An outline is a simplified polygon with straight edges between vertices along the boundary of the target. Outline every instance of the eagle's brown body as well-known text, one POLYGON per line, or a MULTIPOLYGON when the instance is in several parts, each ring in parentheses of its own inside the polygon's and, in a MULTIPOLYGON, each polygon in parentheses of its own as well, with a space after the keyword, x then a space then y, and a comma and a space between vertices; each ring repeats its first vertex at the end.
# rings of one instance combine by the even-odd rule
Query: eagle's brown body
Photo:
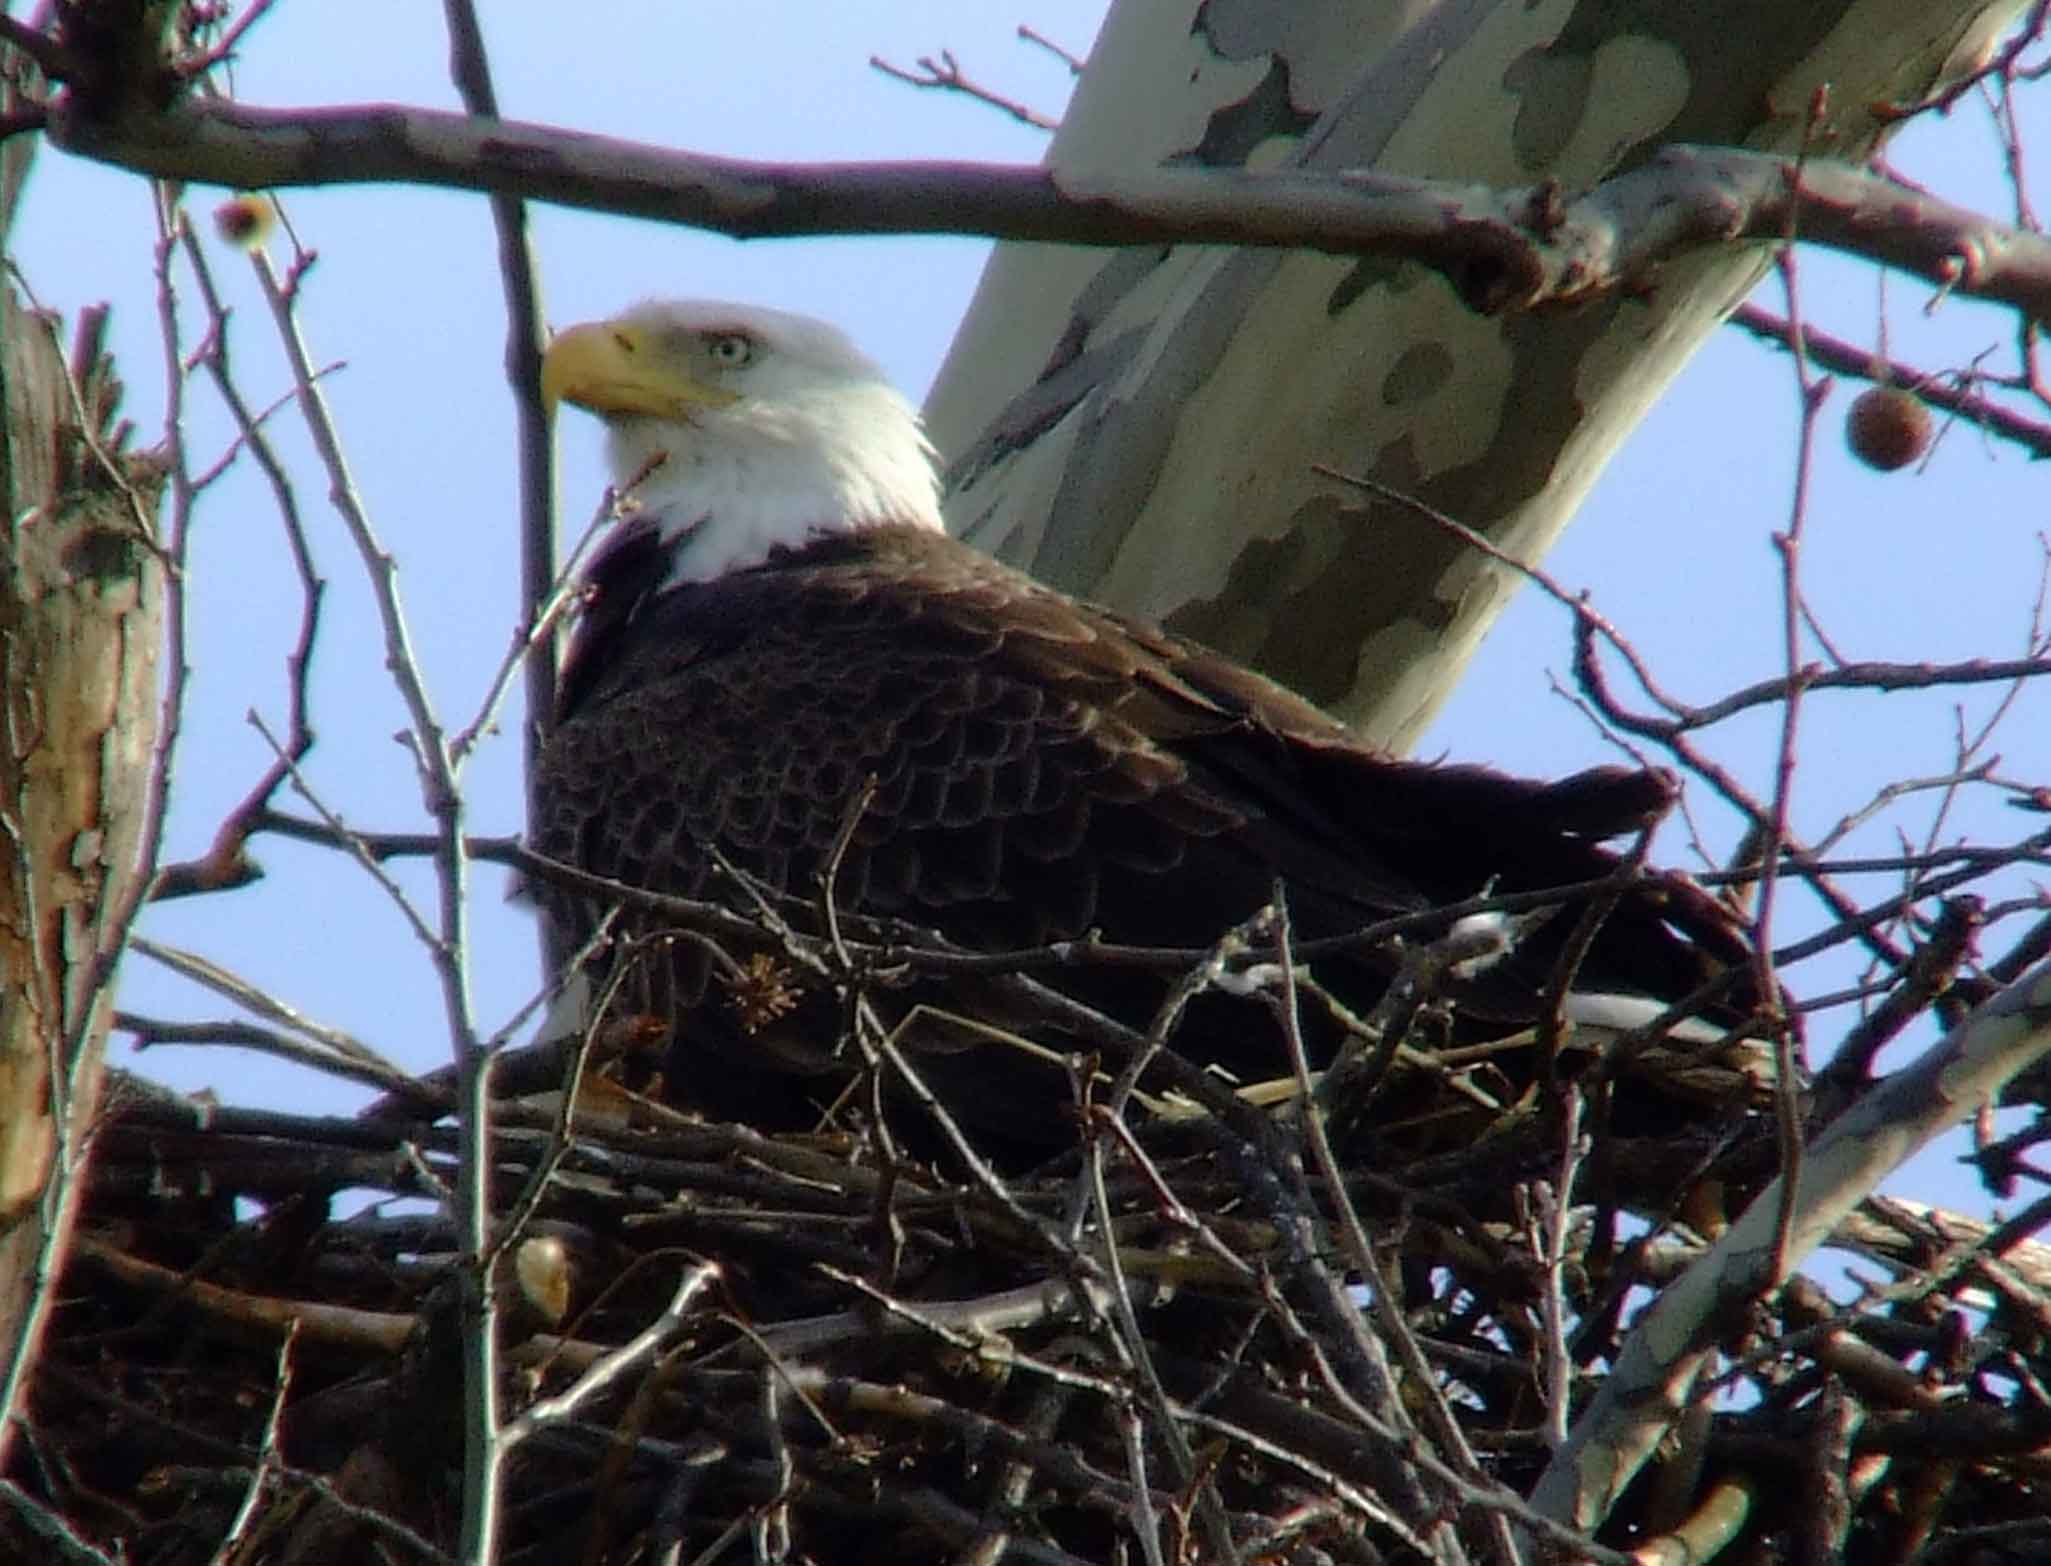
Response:
MULTIPOLYGON (((808 897, 861 789, 876 784, 835 874, 840 906, 930 926, 969 948, 1010 949, 1097 930, 1111 942, 1203 948, 1286 885, 1299 938, 1309 939, 1484 892, 1542 888, 1599 878, 1617 862, 1597 840, 1633 830, 1664 808, 1668 786, 1656 775, 1607 770, 1545 785, 1474 768, 1396 762, 1360 746, 1332 719, 1262 677, 1178 638, 1049 591, 938 532, 888 527, 833 537, 711 582, 657 590, 668 561, 657 531, 629 526, 599 561, 539 775, 539 851, 640 888, 733 901, 708 874, 707 843, 771 886, 808 897)), ((672 1093, 712 1114, 803 1120, 836 1095, 829 1011, 809 1018, 814 1037, 796 1045, 742 1025, 695 943, 639 963, 620 1004, 673 1021, 672 1093), (797 1060, 824 1075, 792 1079, 797 1060)), ((1661 883, 1626 896, 1602 928, 1576 980, 1585 987, 1677 998, 1745 949, 1722 907, 1684 885, 1661 883)), ((1466 1012, 1501 1024, 1529 1019, 1573 921, 1570 910, 1461 993, 1466 1012)), ((1240 1002, 1191 1017, 1180 1046, 1256 1078, 1288 1071, 1275 1030, 1240 1002)), ((1094 972, 1057 980, 1143 1027, 1164 990, 1158 975, 1094 972)), ((1328 963, 1320 976, 1356 1005, 1368 1005, 1387 977, 1387 954, 1328 963)), ((543 888, 544 905, 581 940, 598 910, 543 888)), ((1050 1106, 1026 1107, 1006 1088, 980 1110, 1061 1122, 1050 1106)), ((1057 1072, 1041 1088, 1066 1095, 1057 1072)))

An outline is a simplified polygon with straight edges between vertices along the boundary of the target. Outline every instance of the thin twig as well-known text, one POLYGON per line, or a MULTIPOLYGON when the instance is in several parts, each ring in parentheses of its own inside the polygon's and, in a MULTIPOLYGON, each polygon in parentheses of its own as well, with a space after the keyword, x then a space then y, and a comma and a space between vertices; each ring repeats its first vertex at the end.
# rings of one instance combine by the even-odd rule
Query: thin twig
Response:
MULTIPOLYGON (((1369 1288, 1371 1309, 1403 1365, 1407 1388, 1416 1394, 1434 1438, 1446 1449, 1449 1464, 1478 1493, 1494 1486, 1480 1464, 1402 1314, 1391 1278, 1370 1244, 1327 1134, 1324 1112, 1315 1095, 1302 1031, 1289 912, 1284 888, 1278 883, 1272 892, 1273 932, 1280 986, 1276 1002, 1297 1086, 1300 1127, 1325 1190, 1338 1216, 1340 1239, 1353 1265, 1369 1288)), ((1504 1513, 1491 1507, 1483 1513, 1490 1544, 1500 1566, 1519 1566, 1521 1555, 1504 1513)))
POLYGON ((1085 60, 1027 24, 1020 23, 1017 27, 1017 36, 1022 40, 1035 45, 1053 55, 1067 67, 1071 75, 1077 77, 1082 75, 1086 64, 1085 60))
POLYGON ((55 36, 5 14, 0 14, 0 43, 18 50, 32 60, 47 79, 53 82, 69 82, 89 74, 90 66, 85 60, 70 50, 55 36))
POLYGON ((269 804, 293 767, 303 760, 314 744, 309 691, 326 585, 314 562, 291 477, 263 428, 263 416, 253 412, 233 376, 228 348, 229 313, 213 277, 211 266, 188 221, 180 214, 176 234, 207 310, 208 328, 194 359, 205 368, 237 428, 236 442, 250 452, 266 480, 300 587, 302 608, 297 638, 287 657, 287 731, 270 767, 224 819, 205 858, 199 884, 210 887, 234 884, 236 870, 244 863, 243 844, 255 815, 269 804))
MULTIPOLYGON (((1902 388, 1921 401, 1952 414, 2039 457, 2051 457, 2051 424, 2028 418, 1998 401, 1972 390, 1974 379, 1962 373, 1950 378, 1862 348, 1806 324, 1803 344, 1812 361, 1833 372, 1902 388)), ((1786 347, 1792 340, 1792 322, 1748 301, 1734 309, 1729 322, 1764 340, 1786 347)))
POLYGON ((537 1400, 496 1431, 499 1444, 508 1452, 529 1437, 552 1424, 569 1418, 586 1402, 659 1353, 687 1324, 690 1308, 698 1294, 721 1275, 716 1263, 700 1261, 685 1269, 669 1301, 660 1314, 632 1338, 584 1370, 570 1387, 551 1397, 537 1400))
POLYGON ((514 631, 508 649, 488 683, 474 718, 451 741, 451 754, 460 765, 486 733, 490 731, 516 671, 531 667, 530 658, 545 644, 553 641, 564 619, 576 605, 583 585, 580 572, 603 528, 618 519, 620 499, 633 490, 631 484, 618 491, 608 488, 543 601, 514 631))
POLYGON ((79 1535, 63 1517, 31 1497, 12 1479, 0 1478, 0 1499, 34 1536, 59 1552, 58 1558, 75 1566, 123 1566, 115 1558, 101 1551, 79 1535))
POLYGON ((279 1434, 292 1380, 293 1356, 298 1334, 296 1322, 289 1326, 278 1346, 272 1399, 259 1442, 257 1467, 251 1469, 243 1500, 222 1539, 217 1555, 227 1561, 247 1552, 242 1542, 256 1519, 279 1462, 279 1434))
MULTIPOLYGON (((291 281, 281 281, 261 250, 251 255, 252 270, 270 309, 300 396, 301 413, 329 482, 329 496, 363 564, 382 626, 386 669, 411 719, 408 736, 427 811, 436 824, 438 843, 433 859, 438 901, 436 928, 422 937, 442 995, 444 1016, 459 1073, 458 1118, 465 1140, 457 1191, 468 1257, 464 1343, 466 1407, 484 1432, 495 1431, 498 1393, 496 1303, 481 1267, 492 1241, 489 1181, 491 1054, 479 1038, 468 986, 469 861, 463 847, 465 810, 455 763, 414 652, 398 586, 396 562, 374 531, 298 326, 291 281)), ((488 1566, 497 1521, 496 1444, 474 1432, 466 1447, 465 1533, 458 1555, 468 1566, 488 1566)))
MULTIPOLYGON (((558 657, 556 638, 540 629, 553 624, 545 610, 556 582, 552 425, 540 394, 540 366, 547 328, 524 204, 515 193, 498 192, 490 198, 507 319, 505 367, 516 405, 521 523, 521 622, 537 628, 524 662, 528 720, 523 753, 531 789, 542 739, 553 715, 558 657)), ((444 0, 451 76, 470 118, 478 124, 498 124, 499 110, 481 27, 472 0, 444 0)), ((541 934, 544 967, 559 966, 563 953, 551 950, 546 921, 541 934)), ((527 815, 532 830, 536 801, 530 792, 527 815)), ((452 750, 452 757, 459 765, 463 752, 452 750)))
MULTIPOLYGON (((135 1050, 164 1045, 221 1046, 254 1050, 389 1092, 407 1096, 430 1097, 411 1075, 390 1062, 332 1048, 299 1035, 235 1019, 203 1021, 170 1021, 127 1011, 114 1012, 113 1026, 131 1035, 135 1050)), ((169 948, 156 948, 150 955, 169 952, 169 948)))
MULTIPOLYGON (((1114 1332, 1111 1338, 1128 1370, 1137 1377, 1142 1396, 1156 1416, 1155 1434, 1165 1447, 1178 1491, 1193 1493, 1210 1552, 1221 1562, 1239 1562, 1242 1558, 1227 1523, 1222 1502, 1208 1473, 1201 1473, 1186 1436, 1174 1417, 1170 1400, 1154 1361, 1147 1334, 1141 1327, 1115 1237, 1113 1212, 1105 1182, 1105 1142, 1093 1137, 1085 1166, 1100 1235, 1103 1274, 1107 1281, 1114 1332)), ((1158 1532, 1149 1519, 1140 1541, 1150 1564, 1161 1556, 1158 1532)), ((1133 1478, 1136 1490, 1144 1494, 1147 1487, 1143 1457, 1134 1456, 1133 1478)), ((1137 1424, 1134 1410, 1129 1405, 1116 1411, 1122 1425, 1137 1424)))
POLYGON ((937 60, 932 56, 919 56, 915 72, 873 54, 868 61, 872 69, 916 88, 956 93, 999 110, 1023 125, 1050 132, 1058 128, 1059 122, 974 80, 961 70, 958 60, 951 50, 942 49, 937 60))
POLYGON ((1785 1274, 1787 1248, 1791 1243, 1804 1147, 1792 1021, 1778 1004, 1780 988, 1773 962, 1772 930, 1785 844, 1789 837, 1803 693, 1809 671, 1800 647, 1806 609, 1800 583, 1800 552, 1806 525, 1817 423, 1830 390, 1829 380, 1812 378, 1804 341, 1795 247, 1802 181, 1812 137, 1827 109, 1827 89, 1818 87, 1812 98, 1801 152, 1789 177, 1795 198, 1789 206, 1783 243, 1775 257, 1785 292, 1800 417, 1789 525, 1772 536, 1781 567, 1782 645, 1787 693, 1783 703, 1769 808, 1761 830, 1760 873, 1753 899, 1753 944, 1756 988, 1776 1050, 1776 1117, 1783 1178, 1776 1281, 1785 1274))

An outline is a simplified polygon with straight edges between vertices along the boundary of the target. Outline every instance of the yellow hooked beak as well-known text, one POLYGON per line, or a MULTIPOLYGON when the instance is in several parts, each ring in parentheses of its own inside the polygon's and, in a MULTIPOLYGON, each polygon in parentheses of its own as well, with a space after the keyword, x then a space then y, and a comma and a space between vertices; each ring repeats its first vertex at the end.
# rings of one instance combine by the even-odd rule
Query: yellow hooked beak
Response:
POLYGON ((700 409, 725 407, 738 400, 738 394, 696 378, 667 340, 630 321, 602 321, 573 326, 554 336, 543 357, 540 383, 545 406, 551 414, 565 401, 606 418, 637 416, 679 421, 700 409))

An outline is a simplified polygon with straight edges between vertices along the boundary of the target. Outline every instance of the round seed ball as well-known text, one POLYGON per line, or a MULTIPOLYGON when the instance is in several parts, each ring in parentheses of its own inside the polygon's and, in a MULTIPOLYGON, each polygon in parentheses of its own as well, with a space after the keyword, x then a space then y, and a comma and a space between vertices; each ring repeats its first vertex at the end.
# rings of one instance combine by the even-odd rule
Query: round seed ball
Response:
POLYGON ((1895 471, 1916 461, 1930 448, 1935 424, 1928 406, 1905 390, 1895 386, 1874 386, 1859 395, 1851 404, 1846 421, 1846 440, 1853 454, 1866 465, 1880 471, 1895 471))

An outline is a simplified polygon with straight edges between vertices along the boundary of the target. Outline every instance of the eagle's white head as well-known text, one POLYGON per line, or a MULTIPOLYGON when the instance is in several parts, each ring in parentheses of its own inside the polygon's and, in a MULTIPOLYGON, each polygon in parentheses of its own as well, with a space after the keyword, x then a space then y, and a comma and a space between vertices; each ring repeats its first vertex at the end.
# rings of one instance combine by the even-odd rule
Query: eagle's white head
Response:
POLYGON ((634 488, 643 513, 675 545, 667 585, 706 580, 763 563, 777 547, 794 547, 823 536, 891 524, 942 529, 933 454, 914 407, 840 330, 823 322, 776 310, 705 301, 644 302, 612 320, 571 327, 555 336, 544 357, 541 388, 551 408, 567 400, 605 420, 613 483, 634 488))

